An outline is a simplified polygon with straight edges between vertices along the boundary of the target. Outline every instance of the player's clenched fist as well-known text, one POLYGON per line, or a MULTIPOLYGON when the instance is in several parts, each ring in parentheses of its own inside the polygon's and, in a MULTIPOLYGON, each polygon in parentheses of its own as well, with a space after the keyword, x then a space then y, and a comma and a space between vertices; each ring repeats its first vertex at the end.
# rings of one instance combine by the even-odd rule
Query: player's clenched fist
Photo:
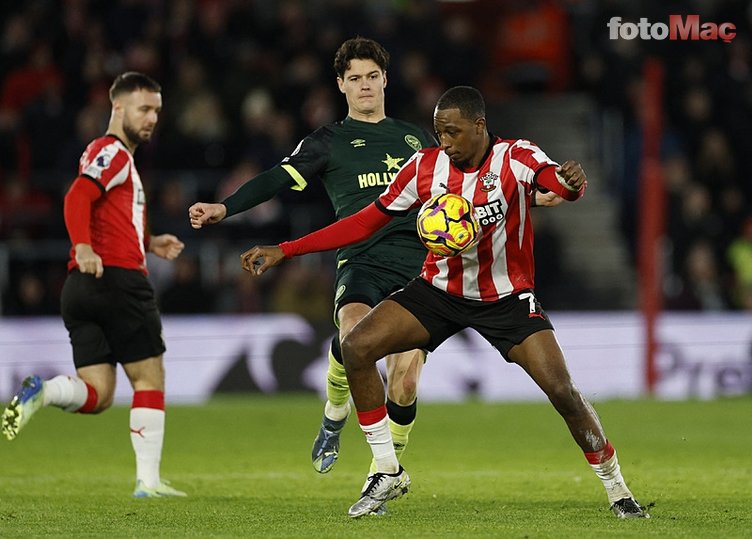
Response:
POLYGON ((557 168, 557 172, 561 175, 568 186, 574 190, 579 190, 587 181, 586 175, 580 163, 570 160, 566 160, 561 166, 557 168))
POLYGON ((255 246, 241 254, 241 264, 244 270, 254 275, 261 275, 268 269, 281 263, 285 257, 284 253, 279 246, 255 246))
POLYGON ((195 229, 199 229, 206 224, 215 224, 221 221, 226 216, 227 210, 223 203, 207 203, 199 202, 192 205, 189 209, 189 218, 191 226, 195 229))

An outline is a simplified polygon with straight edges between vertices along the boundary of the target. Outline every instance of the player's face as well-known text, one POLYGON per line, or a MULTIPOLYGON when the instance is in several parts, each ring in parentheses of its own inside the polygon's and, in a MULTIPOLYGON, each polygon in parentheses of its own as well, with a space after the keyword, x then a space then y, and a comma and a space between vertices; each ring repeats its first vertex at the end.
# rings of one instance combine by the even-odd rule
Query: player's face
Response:
POLYGON ((157 123, 159 114, 162 108, 162 100, 161 93, 141 89, 119 97, 122 107, 122 125, 123 131, 131 144, 136 145, 150 141, 157 123))
POLYGON ((351 117, 358 119, 384 114, 384 89, 387 83, 386 74, 373 60, 353 59, 343 78, 337 78, 339 89, 345 95, 351 117))
POLYGON ((485 144, 486 123, 484 118, 479 118, 475 121, 462 117, 459 109, 449 109, 441 110, 435 109, 434 114, 434 127, 440 146, 454 164, 460 168, 477 167, 486 151, 485 144))

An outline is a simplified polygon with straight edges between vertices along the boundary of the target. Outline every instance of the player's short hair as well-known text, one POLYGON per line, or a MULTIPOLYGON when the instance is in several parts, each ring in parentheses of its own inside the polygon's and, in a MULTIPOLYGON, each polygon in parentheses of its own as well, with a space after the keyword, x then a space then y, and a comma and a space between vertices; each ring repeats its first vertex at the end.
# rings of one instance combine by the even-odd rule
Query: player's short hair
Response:
POLYGON ((334 71, 339 78, 343 78, 353 59, 368 60, 372 60, 379 66, 382 71, 386 71, 389 65, 390 57, 389 53, 377 42, 371 39, 358 36, 346 41, 340 46, 335 55, 334 62, 334 71))
POLYGON ((486 113, 484 100, 480 91, 473 87, 467 86, 455 86, 446 91, 439 99, 436 106, 436 110, 459 109, 462 118, 474 121, 479 118, 484 117, 486 113))
POLYGON ((109 90, 110 101, 114 101, 116 97, 122 94, 129 93, 144 89, 156 93, 161 92, 161 85, 148 76, 138 72, 130 71, 121 74, 117 76, 109 90))

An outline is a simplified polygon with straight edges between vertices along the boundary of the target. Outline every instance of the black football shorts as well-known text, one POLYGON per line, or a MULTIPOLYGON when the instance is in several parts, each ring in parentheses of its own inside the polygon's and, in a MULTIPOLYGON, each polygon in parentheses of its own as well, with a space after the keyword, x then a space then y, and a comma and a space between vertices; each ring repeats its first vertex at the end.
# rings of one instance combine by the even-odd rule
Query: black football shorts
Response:
POLYGON ((376 258, 367 254, 361 254, 340 263, 337 271, 335 285, 335 323, 336 314, 341 307, 350 303, 361 303, 374 307, 393 292, 402 288, 412 279, 418 275, 422 266, 423 258, 418 258, 412 254, 399 259, 376 258))
POLYGON ((431 285, 423 279, 419 277, 412 280, 405 288, 394 293, 388 299, 393 300, 412 313, 428 331, 431 337, 426 349, 432 351, 451 336, 466 328, 474 329, 498 350, 506 361, 510 361, 507 355, 510 349, 535 332, 554 328, 531 290, 525 290, 493 302, 484 302, 453 296, 431 285))
POLYGON ((98 279, 91 274, 84 274, 75 269, 70 272, 64 284, 61 296, 61 310, 64 323, 69 333, 76 368, 105 363, 113 364, 133 362, 163 354, 165 350, 160 316, 152 286, 147 277, 140 271, 107 266, 102 277, 98 279))

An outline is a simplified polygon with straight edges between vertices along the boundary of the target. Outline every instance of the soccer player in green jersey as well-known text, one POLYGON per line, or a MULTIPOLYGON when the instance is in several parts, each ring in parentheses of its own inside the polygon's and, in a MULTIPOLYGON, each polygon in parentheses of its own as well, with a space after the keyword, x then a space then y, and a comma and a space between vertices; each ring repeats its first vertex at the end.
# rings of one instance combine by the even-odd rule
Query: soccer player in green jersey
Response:
MULTIPOLYGON (((437 144, 430 133, 416 125, 385 116, 385 92, 389 53, 378 42, 358 36, 343 43, 335 54, 334 65, 338 85, 348 104, 348 116, 343 120, 321 127, 303 139, 289 156, 279 164, 251 179, 221 203, 197 203, 188 208, 191 225, 197 229, 258 205, 284 189, 303 190, 310 181, 318 180, 323 182, 338 219, 354 214, 375 200, 402 166, 417 150, 437 144)), ((339 250, 337 254, 335 317, 339 330, 330 347, 327 377, 327 400, 321 425, 312 450, 313 467, 321 474, 330 471, 338 458, 340 433, 350 413, 350 393, 340 352, 340 336, 344 336, 380 301, 418 275, 426 252, 415 232, 415 212, 394 221, 370 240, 339 250)), ((403 452, 416 416, 417 381, 426 356, 421 349, 386 357, 390 426, 398 456, 403 452)))
MULTIPOLYGON (((348 115, 344 120, 321 127, 303 139, 291 154, 279 164, 251 179, 221 203, 197 203, 188 208, 191 225, 197 229, 258 205, 284 189, 303 190, 311 180, 322 181, 334 208, 338 220, 357 212, 376 200, 404 163, 419 149, 436 145, 432 135, 416 125, 387 117, 385 113, 385 93, 389 55, 381 45, 370 39, 357 37, 344 42, 335 54, 334 65, 338 86, 348 103, 348 115)), ((339 250, 337 254, 335 317, 339 331, 331 343, 327 376, 327 400, 321 425, 312 450, 312 463, 317 472, 324 473, 330 471, 338 458, 340 433, 350 413, 350 392, 342 360, 340 341, 375 305, 419 274, 426 252, 419 240, 415 228, 415 211, 396 219, 368 240, 339 250)), ((416 416, 417 383, 425 358, 425 351, 414 350, 386 357, 387 383, 387 405, 391 434, 398 458, 404 450, 416 416)), ((561 201, 551 193, 537 193, 537 204, 551 206, 561 201)))

